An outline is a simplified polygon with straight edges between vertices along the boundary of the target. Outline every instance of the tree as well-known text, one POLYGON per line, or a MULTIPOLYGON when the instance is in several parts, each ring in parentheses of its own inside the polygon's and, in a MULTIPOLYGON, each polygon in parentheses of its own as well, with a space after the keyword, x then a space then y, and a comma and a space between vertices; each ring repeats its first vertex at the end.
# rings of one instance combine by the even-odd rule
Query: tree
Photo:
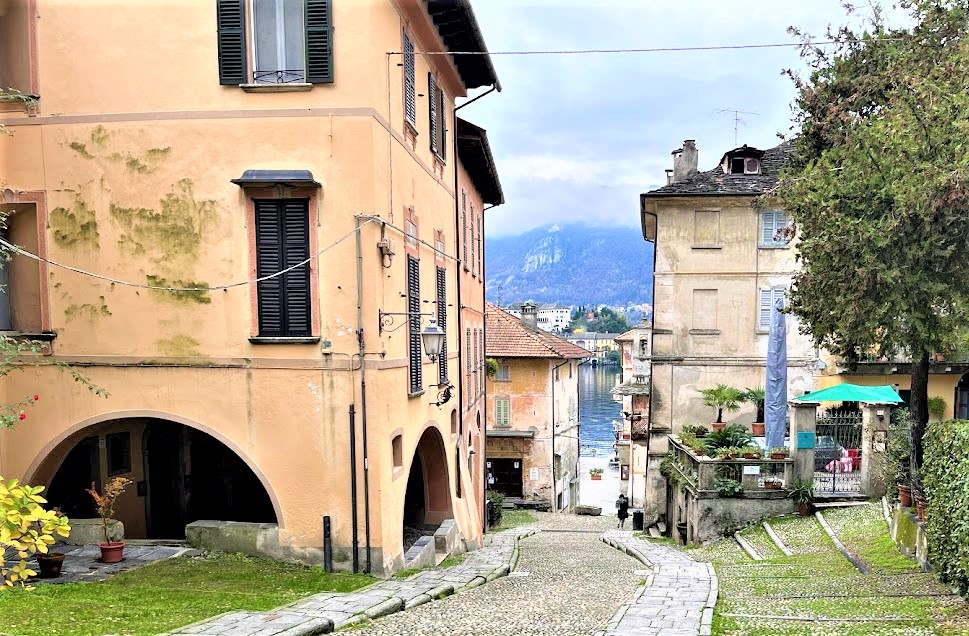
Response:
POLYGON ((827 35, 837 43, 830 48, 805 44, 801 49, 811 68, 808 78, 790 72, 798 91, 794 106, 794 122, 801 132, 792 142, 792 159, 775 194, 794 218, 800 233, 800 270, 795 279, 789 304, 817 345, 845 358, 850 367, 865 354, 904 352, 912 358, 913 460, 920 466, 922 458, 921 440, 928 419, 927 390, 930 353, 948 350, 969 319, 969 225, 966 221, 969 204, 969 93, 969 47, 966 3, 952 0, 903 0, 902 5, 912 13, 915 27, 889 29, 876 6, 867 30, 860 32, 844 27, 827 35))
POLYGON ((744 398, 744 392, 738 389, 723 384, 719 384, 711 389, 705 389, 700 391, 705 405, 715 408, 717 412, 717 418, 714 423, 723 423, 722 419, 724 410, 731 412, 739 410, 744 398))

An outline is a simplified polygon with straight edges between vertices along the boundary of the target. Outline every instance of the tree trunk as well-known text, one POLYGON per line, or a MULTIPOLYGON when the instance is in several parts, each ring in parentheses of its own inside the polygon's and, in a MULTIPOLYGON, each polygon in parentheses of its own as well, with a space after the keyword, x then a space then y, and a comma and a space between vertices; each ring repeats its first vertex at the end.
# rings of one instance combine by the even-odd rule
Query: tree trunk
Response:
POLYGON ((913 363, 911 379, 911 385, 910 410, 913 418, 912 437, 912 459, 916 468, 921 467, 923 459, 923 437, 929 417, 928 404, 929 352, 922 350, 916 349, 918 358, 913 357, 913 363))

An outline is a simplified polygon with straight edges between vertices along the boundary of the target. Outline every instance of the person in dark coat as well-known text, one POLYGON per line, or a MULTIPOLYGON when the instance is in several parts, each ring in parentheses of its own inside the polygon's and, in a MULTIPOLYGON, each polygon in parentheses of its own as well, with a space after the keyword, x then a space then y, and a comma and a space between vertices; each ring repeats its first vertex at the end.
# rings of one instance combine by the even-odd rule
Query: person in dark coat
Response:
POLYGON ((625 521, 628 517, 629 502, 625 495, 620 494, 616 503, 618 522, 618 528, 623 529, 625 521))

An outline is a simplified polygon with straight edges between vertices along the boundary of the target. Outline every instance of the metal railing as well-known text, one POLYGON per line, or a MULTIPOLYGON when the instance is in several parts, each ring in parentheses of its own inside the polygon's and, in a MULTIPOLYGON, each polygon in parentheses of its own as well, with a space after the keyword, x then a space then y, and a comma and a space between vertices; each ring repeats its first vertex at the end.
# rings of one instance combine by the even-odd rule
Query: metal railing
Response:
POLYGON ((773 459, 766 457, 759 459, 718 459, 706 456, 697 456, 675 436, 669 436, 669 449, 673 456, 673 469, 678 471, 684 482, 685 486, 695 494, 716 496, 715 480, 723 478, 735 479, 744 486, 744 495, 758 492, 769 493, 788 487, 793 482, 793 468, 794 462, 791 458, 773 459), (769 488, 768 483, 781 483, 778 489, 769 488), (745 470, 745 467, 757 467, 757 471, 750 469, 745 470))
POLYGON ((253 79, 255 83, 266 83, 270 84, 275 83, 279 84, 292 83, 305 83, 306 73, 305 69, 293 69, 287 70, 281 69, 279 70, 263 70, 265 71, 255 70, 253 73, 253 79))

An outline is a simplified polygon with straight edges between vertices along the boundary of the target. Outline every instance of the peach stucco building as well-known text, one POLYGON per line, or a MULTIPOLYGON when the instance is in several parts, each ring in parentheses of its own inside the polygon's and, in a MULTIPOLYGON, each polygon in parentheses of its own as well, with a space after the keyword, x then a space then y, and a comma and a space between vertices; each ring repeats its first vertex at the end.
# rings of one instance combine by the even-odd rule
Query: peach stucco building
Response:
POLYGON ((449 519, 469 549, 481 544, 484 437, 482 216, 485 206, 503 202, 485 131, 457 118, 454 102, 473 89, 499 85, 469 1, 371 0, 144 0, 111 5, 60 0, 0 0, 0 84, 36 97, 32 102, 0 104, 0 121, 12 135, 0 137, 1 210, 9 216, 5 238, 50 262, 16 256, 7 268, 8 290, 0 304, 0 330, 42 339, 50 358, 75 364, 111 397, 99 398, 52 368, 34 368, 2 378, 0 398, 9 403, 36 392, 42 396, 20 427, 0 433, 0 474, 49 486, 50 501, 77 518, 92 515, 83 488, 119 473, 135 481, 119 512, 129 538, 184 538, 186 524, 202 520, 253 523, 224 529, 250 538, 254 552, 321 563, 328 516, 336 568, 358 567, 382 574, 404 566, 406 547, 449 519), (424 352, 419 334, 434 317, 446 330, 446 353, 433 363, 424 352), (479 51, 482 55, 451 56, 448 51, 479 51))

